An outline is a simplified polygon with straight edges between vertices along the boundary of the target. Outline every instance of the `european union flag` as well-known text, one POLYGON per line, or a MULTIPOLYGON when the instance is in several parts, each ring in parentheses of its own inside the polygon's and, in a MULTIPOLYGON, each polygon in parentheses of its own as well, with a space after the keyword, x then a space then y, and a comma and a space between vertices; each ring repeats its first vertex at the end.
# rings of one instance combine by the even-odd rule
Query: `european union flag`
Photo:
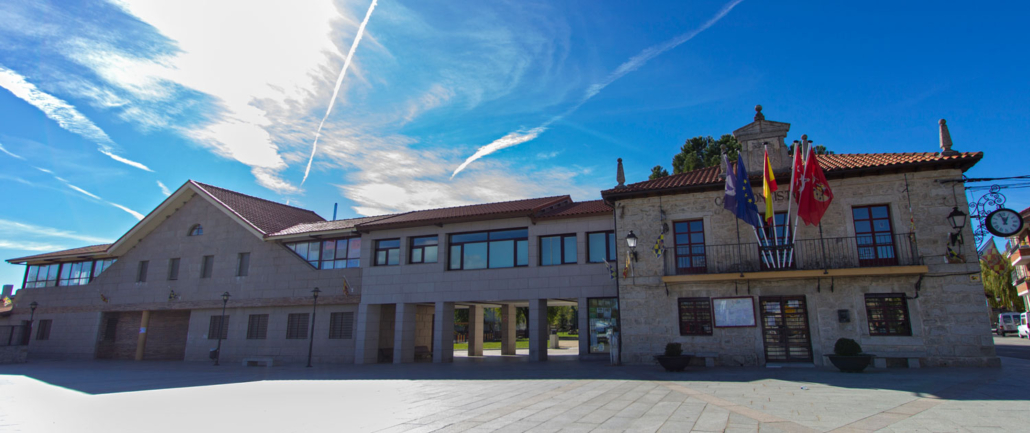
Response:
POLYGON ((738 160, 736 166, 736 173, 730 173, 728 164, 728 171, 726 177, 726 193, 724 199, 724 207, 734 213, 736 217, 757 228, 761 226, 760 218, 756 204, 756 200, 749 182, 747 171, 741 156, 738 155, 738 160))

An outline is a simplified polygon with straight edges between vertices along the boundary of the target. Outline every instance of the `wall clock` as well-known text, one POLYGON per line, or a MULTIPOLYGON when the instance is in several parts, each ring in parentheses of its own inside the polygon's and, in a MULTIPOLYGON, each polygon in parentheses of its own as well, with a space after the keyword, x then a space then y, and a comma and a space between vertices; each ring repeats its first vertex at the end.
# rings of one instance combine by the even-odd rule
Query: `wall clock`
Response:
POLYGON ((985 223, 988 231, 992 234, 999 237, 1008 237, 1016 235, 1023 229, 1024 225, 1022 217, 1016 212, 1010 209, 1004 208, 1000 208, 987 215, 985 223))

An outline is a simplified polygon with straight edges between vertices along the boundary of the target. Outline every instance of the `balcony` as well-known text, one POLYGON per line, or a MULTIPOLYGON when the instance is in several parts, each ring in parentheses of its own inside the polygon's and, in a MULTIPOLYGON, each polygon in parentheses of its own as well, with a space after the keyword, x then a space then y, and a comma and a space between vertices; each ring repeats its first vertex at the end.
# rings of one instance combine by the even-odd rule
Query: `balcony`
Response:
POLYGON ((682 246, 667 248, 664 255, 664 282, 691 282, 737 280, 860 276, 875 275, 914 275, 928 272, 927 266, 923 265, 916 252, 914 237, 909 234, 891 234, 817 239, 796 240, 793 245, 783 245, 763 246, 757 243, 682 246))
POLYGON ((1012 251, 1008 255, 1013 267, 1024 266, 1030 263, 1030 246, 1026 245, 1019 245, 1018 248, 1012 248, 1012 251))

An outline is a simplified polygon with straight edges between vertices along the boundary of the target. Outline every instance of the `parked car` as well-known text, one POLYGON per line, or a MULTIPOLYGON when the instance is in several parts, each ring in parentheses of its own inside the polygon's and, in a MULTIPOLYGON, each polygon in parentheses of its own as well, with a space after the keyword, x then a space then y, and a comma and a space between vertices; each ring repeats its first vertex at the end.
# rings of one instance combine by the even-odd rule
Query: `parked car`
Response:
POLYGON ((1026 338, 1030 339, 1030 327, 1028 327, 1028 313, 1022 313, 1020 316, 1020 323, 1017 328, 1018 336, 1021 338, 1027 337, 1026 338))
POLYGON ((997 328, 997 335, 1003 336, 1008 333, 1018 332, 1018 326, 1020 322, 1020 313, 1011 312, 1011 313, 1000 313, 997 328))

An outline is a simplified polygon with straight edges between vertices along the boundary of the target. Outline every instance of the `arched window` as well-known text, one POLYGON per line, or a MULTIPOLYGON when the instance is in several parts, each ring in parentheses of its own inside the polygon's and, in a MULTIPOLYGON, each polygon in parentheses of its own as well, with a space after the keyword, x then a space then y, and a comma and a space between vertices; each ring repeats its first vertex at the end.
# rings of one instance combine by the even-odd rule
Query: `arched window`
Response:
POLYGON ((203 234, 203 229, 201 225, 199 224, 194 224, 196 225, 192 226, 189 232, 188 236, 198 236, 203 234))

